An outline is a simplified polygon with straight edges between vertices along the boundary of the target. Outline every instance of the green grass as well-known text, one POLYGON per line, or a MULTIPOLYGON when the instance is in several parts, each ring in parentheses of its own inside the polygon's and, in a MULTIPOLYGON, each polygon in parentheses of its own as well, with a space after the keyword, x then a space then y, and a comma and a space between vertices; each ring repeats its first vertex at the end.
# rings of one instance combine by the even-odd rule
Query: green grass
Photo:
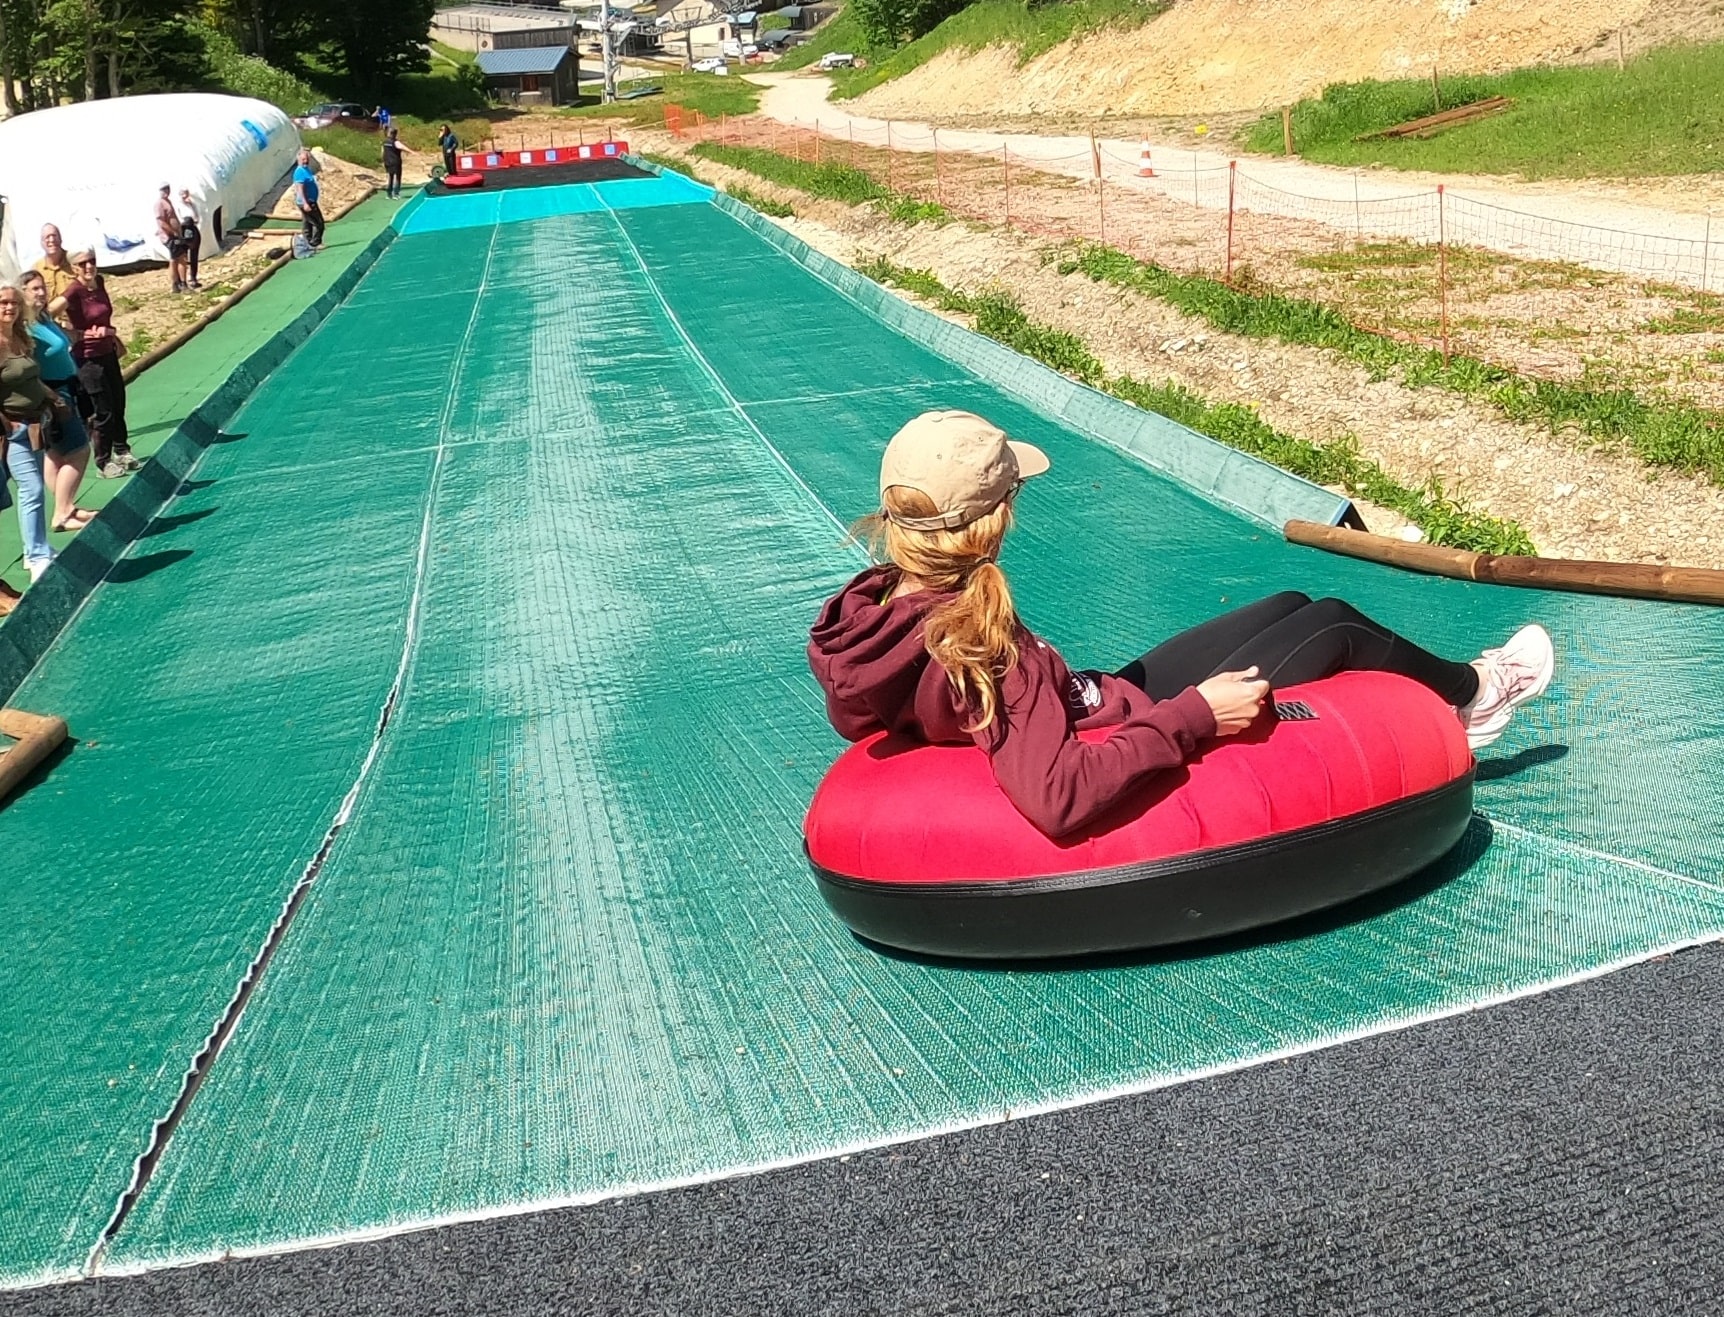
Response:
MULTIPOLYGON (((1519 174, 1528 178, 1605 176, 1628 177, 1699 173, 1724 169, 1724 43, 1660 48, 1635 57, 1620 72, 1614 63, 1521 69, 1497 75, 1441 78, 1444 109, 1497 94, 1514 99, 1512 108, 1472 124, 1458 125, 1429 139, 1354 141, 1356 137, 1430 114, 1436 107, 1429 79, 1341 84, 1327 88, 1320 99, 1299 102, 1292 115, 1296 151, 1310 160, 1343 165, 1377 165, 1442 172, 1519 174)), ((1279 112, 1258 119, 1244 134, 1245 149, 1276 155, 1283 149, 1279 112)))
POLYGON ((764 196, 745 186, 739 185, 726 185, 724 190, 729 196, 763 214, 777 218, 787 218, 794 217, 795 209, 787 203, 764 196))
POLYGON ((194 24, 194 29, 204 41, 217 90, 263 100, 274 104, 290 115, 300 114, 323 98, 305 81, 256 57, 243 54, 231 38, 219 29, 201 24, 194 24))
MULTIPOLYGON (((472 148, 495 132, 495 126, 487 119, 451 117, 447 119, 428 122, 414 118, 401 118, 394 121, 403 142, 409 149, 429 155, 435 163, 441 161, 436 143, 442 122, 450 122, 462 146, 472 148)), ((342 160, 367 168, 381 170, 381 132, 361 132, 344 126, 301 131, 301 139, 306 145, 318 147, 342 160)))
POLYGON ((431 55, 432 70, 444 65, 455 67, 477 63, 477 53, 465 50, 433 40, 429 44, 431 55))
POLYGON ((665 104, 678 104, 688 111, 697 111, 715 120, 724 115, 746 115, 756 111, 764 88, 738 75, 723 76, 689 73, 668 73, 663 76, 619 82, 618 93, 637 88, 662 87, 662 94, 604 105, 595 97, 584 98, 581 105, 559 111, 567 117, 620 119, 654 127, 662 125, 665 104))
POLYGON ((154 337, 147 327, 136 327, 125 339, 126 350, 121 359, 121 364, 126 365, 147 354, 156 344, 154 337))
POLYGON ((1359 452, 1353 439, 1319 443, 1287 435, 1266 424, 1253 408, 1234 403, 1212 403, 1176 384, 1152 385, 1126 375, 1110 376, 1102 362, 1079 336, 1030 320, 1011 295, 995 289, 974 295, 947 287, 930 271, 909 269, 878 258, 856 267, 864 275, 932 301, 942 309, 974 316, 976 330, 1077 380, 1141 408, 1155 412, 1315 483, 1336 486, 1399 513, 1422 528, 1431 543, 1483 552, 1517 554, 1537 552, 1520 525, 1470 510, 1446 495, 1435 478, 1421 490, 1404 486, 1359 452))
POLYGON ((1201 276, 1179 275, 1106 246, 1085 245, 1054 254, 1061 273, 1080 272, 1097 281, 1126 287, 1160 299, 1228 333, 1331 349, 1357 362, 1379 378, 1397 377, 1406 387, 1439 387, 1491 404, 1513 420, 1579 436, 1592 444, 1626 447, 1648 464, 1700 475, 1724 486, 1724 415, 1677 400, 1650 400, 1627 389, 1529 378, 1501 366, 1456 353, 1445 362, 1440 352, 1358 329, 1331 307, 1273 292, 1234 287, 1201 276))
POLYGON ((1687 334, 1724 332, 1724 298, 1714 294, 1692 294, 1689 289, 1683 291, 1693 299, 1693 305, 1674 309, 1669 314, 1647 321, 1641 328, 1643 332, 1655 334, 1687 334))
POLYGON ((868 60, 871 64, 890 55, 890 48, 881 49, 873 46, 847 6, 816 29, 810 40, 785 52, 773 65, 774 70, 787 70, 805 67, 816 63, 822 55, 835 52, 850 53, 868 60))
POLYGON ((897 223, 944 223, 953 217, 943 206, 894 192, 859 170, 836 164, 812 164, 767 149, 700 142, 691 151, 695 156, 749 172, 767 181, 799 190, 809 195, 853 205, 872 203, 897 223))
POLYGON ((1165 0, 1068 0, 1031 7, 1022 0, 977 0, 921 37, 895 49, 873 47, 847 9, 834 17, 806 44, 779 61, 779 67, 802 67, 817 61, 821 55, 832 51, 854 53, 867 60, 867 68, 831 71, 835 99, 851 98, 916 69, 947 49, 978 50, 994 45, 1015 46, 1020 62, 1026 62, 1064 42, 1092 31, 1110 27, 1128 28, 1142 25, 1169 8, 1165 0))

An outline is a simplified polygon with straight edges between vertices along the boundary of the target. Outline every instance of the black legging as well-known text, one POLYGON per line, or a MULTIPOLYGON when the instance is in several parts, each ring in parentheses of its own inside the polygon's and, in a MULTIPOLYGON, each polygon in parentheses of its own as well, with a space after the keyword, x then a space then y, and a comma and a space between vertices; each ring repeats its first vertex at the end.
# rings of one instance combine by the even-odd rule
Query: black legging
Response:
POLYGON ((1441 659, 1376 623, 1345 602, 1331 597, 1316 601, 1301 593, 1289 591, 1249 604, 1180 633, 1125 666, 1115 675, 1136 685, 1156 700, 1168 699, 1218 673, 1257 667, 1273 688, 1299 684, 1350 670, 1387 671, 1419 681, 1457 708, 1475 699, 1479 678, 1473 666, 1441 659))
POLYGON ((130 454, 129 433, 127 425, 125 386, 118 353, 107 353, 88 358, 78 366, 78 379, 88 406, 85 418, 92 442, 93 457, 99 469, 111 459, 130 454))

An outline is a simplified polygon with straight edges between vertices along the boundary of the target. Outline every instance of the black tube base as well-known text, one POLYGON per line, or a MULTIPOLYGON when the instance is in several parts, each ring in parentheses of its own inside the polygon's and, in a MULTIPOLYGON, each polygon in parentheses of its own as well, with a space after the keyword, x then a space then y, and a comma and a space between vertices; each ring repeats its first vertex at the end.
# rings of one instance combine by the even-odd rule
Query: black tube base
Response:
POLYGON ((1134 950, 1223 936, 1305 915, 1387 888, 1433 863, 1460 841, 1472 817, 1473 773, 1435 790, 1342 819, 1244 844, 1131 866, 1033 879, 939 884, 883 883, 853 879, 814 868, 822 895, 839 918, 864 939, 903 950, 945 957, 994 960, 1066 957, 1134 950))

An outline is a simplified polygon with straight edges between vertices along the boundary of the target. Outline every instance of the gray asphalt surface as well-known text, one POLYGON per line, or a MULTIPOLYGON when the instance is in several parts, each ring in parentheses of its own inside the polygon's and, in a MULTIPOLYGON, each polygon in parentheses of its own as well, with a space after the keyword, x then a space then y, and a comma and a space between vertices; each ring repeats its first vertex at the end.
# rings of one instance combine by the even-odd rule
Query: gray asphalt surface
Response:
POLYGON ((1050 1314, 1611 1314, 1724 1313, 1724 1117, 1718 1057, 1724 1050, 1724 948, 1713 945, 1521 1002, 1177 1088, 853 1157, 594 1206, 439 1229, 379 1242, 2 1295, 0 1313, 29 1317, 422 1314, 477 1315, 658 1314, 1050 1314))

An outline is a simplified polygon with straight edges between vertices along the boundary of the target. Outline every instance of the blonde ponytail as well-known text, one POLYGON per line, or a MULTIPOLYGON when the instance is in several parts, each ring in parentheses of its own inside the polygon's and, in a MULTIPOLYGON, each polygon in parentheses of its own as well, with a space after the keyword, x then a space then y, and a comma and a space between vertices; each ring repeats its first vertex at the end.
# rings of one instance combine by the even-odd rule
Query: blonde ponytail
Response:
MULTIPOLYGON (((956 530, 921 531, 904 528, 882 513, 859 521, 855 533, 916 581, 931 589, 957 592, 929 612, 924 624, 924 640, 929 655, 943 668, 963 703, 976 712, 969 731, 990 727, 998 713, 999 683, 1018 661, 1017 634, 1019 623, 1007 581, 995 559, 1012 520, 1009 498, 987 514, 956 530)), ((886 508, 896 517, 919 518, 937 515, 935 503, 919 490, 896 485, 886 491, 886 508)))

